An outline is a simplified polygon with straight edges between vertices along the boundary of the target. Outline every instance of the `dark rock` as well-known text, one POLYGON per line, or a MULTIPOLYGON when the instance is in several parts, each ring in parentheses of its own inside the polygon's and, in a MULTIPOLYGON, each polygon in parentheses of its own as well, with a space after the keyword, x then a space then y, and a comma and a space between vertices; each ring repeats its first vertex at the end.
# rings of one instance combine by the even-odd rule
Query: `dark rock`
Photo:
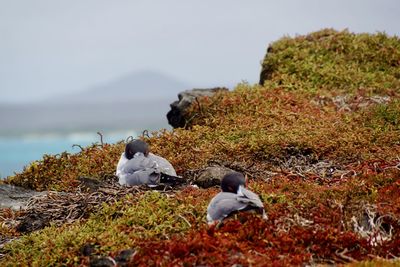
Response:
POLYGON ((24 217, 24 218, 19 224, 16 228, 17 231, 21 233, 28 233, 42 229, 50 225, 50 219, 45 216, 43 216, 40 214, 29 214, 29 215, 24 217))
POLYGON ((0 208, 10 208, 15 210, 24 209, 27 202, 31 197, 42 194, 44 194, 47 192, 39 192, 12 185, 6 184, 1 184, 0 187, 0 208))
POLYGON ((135 250, 131 249, 127 249, 122 251, 115 257, 115 259, 118 264, 118 266, 125 266, 129 264, 133 257, 135 253, 135 250))
POLYGON ((90 244, 87 244, 83 245, 80 249, 81 254, 84 256, 90 256, 94 253, 95 249, 94 245, 90 244))
POLYGON ((275 70, 273 65, 269 64, 267 64, 265 59, 271 54, 273 53, 273 49, 270 45, 267 50, 267 53, 264 59, 264 63, 262 65, 262 69, 260 75, 260 79, 259 83, 262 87, 264 85, 265 81, 270 79, 271 78, 273 73, 275 70))
POLYGON ((170 104, 171 110, 167 114, 168 123, 175 128, 180 128, 185 127, 189 118, 188 117, 187 110, 194 101, 199 98, 206 96, 210 97, 218 92, 224 91, 228 91, 228 88, 220 87, 222 88, 201 89, 197 89, 187 90, 182 92, 178 94, 178 100, 170 104))
POLYGON ((117 266, 117 265, 116 261, 112 258, 108 256, 107 257, 101 256, 94 256, 90 258, 90 262, 89 266, 92 267, 110 267, 117 266))
POLYGON ((200 173, 195 179, 194 183, 201 187, 206 188, 211 187, 216 185, 220 185, 222 179, 224 175, 228 173, 233 172, 233 170, 222 166, 212 166, 206 168, 202 171, 200 173))

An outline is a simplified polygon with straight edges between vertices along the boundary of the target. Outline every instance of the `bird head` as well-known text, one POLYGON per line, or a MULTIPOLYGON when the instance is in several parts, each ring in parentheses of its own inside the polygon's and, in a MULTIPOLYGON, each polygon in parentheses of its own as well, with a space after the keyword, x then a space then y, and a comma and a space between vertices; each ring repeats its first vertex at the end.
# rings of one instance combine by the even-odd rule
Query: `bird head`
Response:
POLYGON ((240 187, 240 186, 245 187, 245 178, 242 173, 236 172, 232 172, 227 174, 222 178, 221 183, 221 188, 223 192, 226 192, 237 193, 240 187))
POLYGON ((128 143, 125 148, 125 155, 128 160, 132 159, 135 154, 139 152, 143 153, 146 157, 149 153, 149 147, 147 143, 141 140, 137 139, 138 140, 134 140, 128 143))

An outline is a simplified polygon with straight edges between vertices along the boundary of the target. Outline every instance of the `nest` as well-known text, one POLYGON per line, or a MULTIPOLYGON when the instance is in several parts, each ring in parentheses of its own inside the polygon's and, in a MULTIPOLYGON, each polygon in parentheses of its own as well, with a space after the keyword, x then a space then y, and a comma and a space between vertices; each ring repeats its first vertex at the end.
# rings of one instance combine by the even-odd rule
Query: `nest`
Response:
POLYGON ((355 175, 355 173, 346 169, 345 167, 339 164, 332 161, 326 160, 317 160, 313 159, 312 155, 297 155, 288 157, 284 160, 279 160, 275 163, 278 167, 277 171, 282 172, 290 176, 298 176, 303 178, 318 177, 319 179, 323 179, 334 180, 333 178, 338 178, 342 179, 346 176, 355 175))
POLYGON ((137 186, 122 186, 116 181, 115 177, 107 178, 103 181, 91 178, 83 177, 79 177, 80 184, 74 192, 62 192, 50 191, 45 194, 37 195, 30 198, 26 205, 24 210, 20 210, 16 212, 9 209, 2 210, 5 214, 0 214, 1 227, 6 228, 10 231, 10 235, 4 235, 0 234, 0 260, 8 253, 3 249, 4 245, 18 238, 21 233, 28 233, 39 230, 51 225, 60 226, 66 224, 70 224, 81 219, 87 219, 93 213, 99 210, 103 207, 103 203, 110 204, 114 203, 124 198, 129 195, 135 195, 146 191, 153 190, 169 193, 173 193, 175 188, 168 185, 161 184, 155 187, 149 187, 145 185, 137 186))
POLYGON ((95 212, 101 208, 103 203, 109 204, 114 203, 128 195, 136 194, 150 189, 145 186, 135 186, 127 187, 114 183, 106 182, 102 183, 90 178, 83 178, 80 185, 75 192, 55 192, 51 191, 44 195, 33 196, 28 202, 24 214, 18 218, 20 222, 16 228, 18 232, 27 233, 41 229, 52 224, 59 226, 71 223, 77 220, 88 218, 91 213, 95 212))

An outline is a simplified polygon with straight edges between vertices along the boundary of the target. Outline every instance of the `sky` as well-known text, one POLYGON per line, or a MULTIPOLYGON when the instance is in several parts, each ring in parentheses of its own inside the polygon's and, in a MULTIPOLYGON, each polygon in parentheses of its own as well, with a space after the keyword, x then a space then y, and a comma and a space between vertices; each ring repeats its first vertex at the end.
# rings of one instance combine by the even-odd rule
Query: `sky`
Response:
POLYGON ((371 32, 383 31, 391 35, 400 36, 400 0, 338 0, 332 1, 310 0, 282 0, 278 1, 256 0, 204 0, 200 1, 184 0, 40 0, 0 0, 0 102, 19 103, 37 101, 69 92, 77 92, 106 83, 128 74, 146 70, 161 72, 194 87, 232 86, 242 81, 257 84, 261 67, 261 62, 270 43, 288 35, 304 34, 324 28, 348 29, 352 32, 371 32))

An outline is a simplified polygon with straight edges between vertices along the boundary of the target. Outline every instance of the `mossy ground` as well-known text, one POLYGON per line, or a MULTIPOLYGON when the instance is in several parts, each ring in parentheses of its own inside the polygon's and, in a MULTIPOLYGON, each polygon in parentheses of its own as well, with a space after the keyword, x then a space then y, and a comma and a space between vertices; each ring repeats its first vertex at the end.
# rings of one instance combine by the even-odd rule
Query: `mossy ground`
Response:
MULTIPOLYGON (((153 152, 167 158, 185 178, 192 179, 195 172, 215 161, 246 173, 250 179, 249 186, 263 198, 269 218, 267 222, 252 216, 230 221, 218 229, 208 227, 205 223, 206 206, 218 189, 188 189, 170 194, 151 192, 130 196, 114 205, 107 206, 89 218, 61 228, 51 227, 26 236, 6 246, 7 256, 2 260, 12 265, 47 265, 64 264, 71 265, 88 264, 89 258, 80 251, 85 244, 94 245, 96 254, 112 256, 126 248, 136 248, 132 265, 227 265, 238 263, 245 265, 298 265, 310 263, 339 263, 369 261, 377 257, 393 259, 400 256, 400 44, 398 37, 389 37, 384 34, 354 34, 344 31, 323 30, 306 36, 286 37, 272 44, 264 61, 261 77, 262 85, 239 84, 233 91, 202 99, 191 107, 188 128, 156 132, 144 139, 149 142, 153 152), (368 218, 374 222, 366 229, 368 218)), ((94 145, 75 155, 65 154, 48 156, 26 168, 24 172, 8 179, 10 183, 40 190, 48 189, 74 191, 79 176, 88 176, 102 179, 113 174, 125 143, 94 145)))

